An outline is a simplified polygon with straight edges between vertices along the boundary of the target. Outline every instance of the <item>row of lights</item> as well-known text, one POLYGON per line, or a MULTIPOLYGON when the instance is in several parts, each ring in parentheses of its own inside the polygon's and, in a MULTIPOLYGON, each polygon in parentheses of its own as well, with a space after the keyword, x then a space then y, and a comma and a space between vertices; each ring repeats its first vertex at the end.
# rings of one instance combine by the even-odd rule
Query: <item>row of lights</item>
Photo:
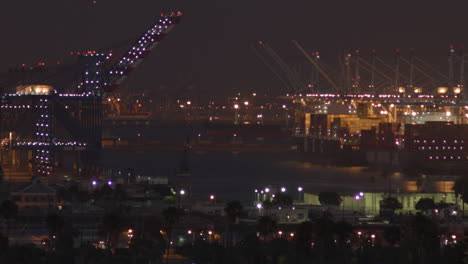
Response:
MULTIPOLYGON (((447 150, 457 150, 457 147, 456 146, 450 147, 451 146, 445 147, 445 146, 440 148, 443 150, 445 150, 447 147, 447 150)), ((418 147, 418 149, 423 150, 426 148, 424 147, 418 147)), ((458 146, 458 150, 463 150, 463 148, 461 145, 459 148, 458 146)), ((431 147, 427 147, 428 150, 430 150, 433 148, 431 147)), ((439 150, 439 147, 433 147, 437 150, 439 150)))
MULTIPOLYGON (((255 189, 254 191, 255 193, 259 193, 259 192, 263 194, 264 193, 268 193, 270 192, 270 188, 266 187, 265 189, 264 187, 264 190, 255 189)), ((281 186, 280 191, 284 193, 285 191, 286 193, 286 187, 282 187, 281 186)), ((300 193, 301 192, 303 191, 303 188, 299 186, 297 189, 300 193)))
MULTIPOLYGON (((91 184, 93 185, 91 186, 97 186, 98 185, 98 181, 96 180, 92 180, 91 184)), ((108 186, 112 186, 113 183, 112 180, 108 180, 107 183, 108 186)))
POLYGON ((431 159, 435 159, 438 160, 439 158, 444 160, 449 159, 453 160, 454 159, 462 160, 461 159, 461 157, 459 156, 456 157, 452 156, 448 157, 450 156, 430 156, 429 159, 433 160, 431 159))

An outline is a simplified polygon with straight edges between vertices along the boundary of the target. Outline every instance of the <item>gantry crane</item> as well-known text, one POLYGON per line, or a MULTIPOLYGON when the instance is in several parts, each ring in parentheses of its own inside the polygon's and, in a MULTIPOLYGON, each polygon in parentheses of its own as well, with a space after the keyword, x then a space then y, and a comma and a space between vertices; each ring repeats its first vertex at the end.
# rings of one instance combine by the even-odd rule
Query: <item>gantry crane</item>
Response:
POLYGON ((140 36, 125 54, 112 63, 112 52, 104 52, 90 51, 79 54, 83 67, 81 67, 81 79, 74 93, 66 93, 50 86, 30 84, 17 87, 16 92, 4 93, 1 99, 2 125, 3 138, 8 138, 7 131, 16 130, 15 136, 3 141, 2 146, 10 149, 29 150, 33 152, 32 160, 35 175, 46 177, 52 173, 54 166, 55 152, 66 150, 85 150, 89 152, 97 152, 101 148, 102 120, 102 104, 104 93, 112 93, 171 30, 181 20, 182 12, 173 12, 166 14, 162 14, 156 22, 140 36), (56 132, 57 122, 69 132, 69 139, 59 139, 56 132), (31 121, 31 126, 25 129, 18 129, 27 122, 26 115, 31 121), (9 130, 3 127, 8 124, 9 130))

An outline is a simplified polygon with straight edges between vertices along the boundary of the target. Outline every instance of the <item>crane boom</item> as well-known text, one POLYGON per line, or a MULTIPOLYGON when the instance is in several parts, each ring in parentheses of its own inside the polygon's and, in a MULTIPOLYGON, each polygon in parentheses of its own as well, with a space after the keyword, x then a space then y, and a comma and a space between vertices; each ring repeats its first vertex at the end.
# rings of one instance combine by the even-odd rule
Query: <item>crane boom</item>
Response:
POLYGON ((328 81, 335 91, 339 91, 338 87, 328 74, 321 68, 318 64, 303 48, 297 41, 293 40, 293 43, 299 51, 301 51, 304 55, 314 66, 324 78, 328 81))
POLYGON ((167 14, 161 14, 161 16, 156 23, 149 28, 144 34, 140 36, 125 54, 112 66, 108 70, 108 79, 105 83, 104 90, 107 92, 111 92, 115 90, 139 64, 141 64, 144 59, 172 29, 175 25, 179 23, 182 13, 180 12, 174 12, 167 14))
POLYGON ((294 93, 294 89, 289 83, 278 71, 272 64, 268 62, 267 58, 256 49, 255 46, 251 46, 252 50, 255 54, 270 71, 281 81, 288 91, 294 93))

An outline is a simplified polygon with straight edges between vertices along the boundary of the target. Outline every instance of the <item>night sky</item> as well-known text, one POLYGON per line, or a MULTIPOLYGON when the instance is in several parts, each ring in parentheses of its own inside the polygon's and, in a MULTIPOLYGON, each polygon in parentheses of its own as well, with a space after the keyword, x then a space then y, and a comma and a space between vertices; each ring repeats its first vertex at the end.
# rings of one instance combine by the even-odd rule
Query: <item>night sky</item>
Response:
POLYGON ((281 91, 281 85, 253 54, 249 46, 260 40, 266 41, 293 65, 302 64, 305 71, 309 66, 289 41, 295 38, 309 50, 320 50, 323 58, 335 63, 338 54, 345 48, 360 48, 362 53, 374 47, 384 56, 389 57, 393 48, 400 48, 404 51, 414 47, 419 56, 439 65, 442 70, 446 68, 447 48, 450 43, 468 44, 468 17, 466 13, 468 5, 459 1, 451 5, 445 1, 333 1, 239 0, 235 1, 215 0, 182 0, 178 1, 148 0, 97 0, 97 4, 92 4, 92 0, 11 0, 2 2, 0 13, 0 71, 5 72, 10 67, 24 63, 28 64, 42 60, 49 61, 67 57, 70 51, 113 47, 137 37, 149 27, 161 12, 172 10, 180 10, 184 12, 183 20, 155 50, 125 84, 125 88, 134 90, 159 89, 162 85, 169 89, 178 89, 189 86, 197 93, 228 95, 238 90, 242 92, 281 91))

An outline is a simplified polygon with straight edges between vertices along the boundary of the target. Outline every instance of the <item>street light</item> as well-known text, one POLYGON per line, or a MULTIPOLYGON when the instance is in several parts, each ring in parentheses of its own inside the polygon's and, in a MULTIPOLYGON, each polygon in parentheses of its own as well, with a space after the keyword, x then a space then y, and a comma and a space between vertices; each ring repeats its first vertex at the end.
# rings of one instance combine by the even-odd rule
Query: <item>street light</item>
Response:
POLYGON ((129 229, 127 233, 128 241, 129 244, 130 242, 133 237, 133 230, 131 229, 129 229))
POLYGON ((371 235, 372 242, 372 246, 374 246, 375 239, 376 235, 374 234, 371 235))
POLYGON ((237 126, 238 122, 238 112, 239 106, 238 104, 234 104, 235 113, 234 120, 234 124, 236 124, 237 126))
POLYGON ((184 196, 186 192, 185 193, 185 189, 184 191, 183 189, 179 191, 180 196, 179 194, 178 199, 178 206, 180 209, 181 205, 181 200, 182 196, 184 196))
POLYGON ((281 192, 286 192, 286 188, 284 187, 282 187, 281 190, 281 192))
POLYGON ((269 187, 265 188, 265 192, 267 193, 271 190, 268 188, 269 187))
POLYGON ((302 198, 301 192, 303 191, 303 188, 300 186, 297 188, 298 192, 298 201, 304 200, 302 198))
POLYGON ((280 239, 283 233, 282 231, 278 231, 278 233, 280 237, 280 239))
POLYGON ((257 203, 256 207, 258 208, 258 216, 262 215, 261 214, 262 204, 261 203, 257 203))

